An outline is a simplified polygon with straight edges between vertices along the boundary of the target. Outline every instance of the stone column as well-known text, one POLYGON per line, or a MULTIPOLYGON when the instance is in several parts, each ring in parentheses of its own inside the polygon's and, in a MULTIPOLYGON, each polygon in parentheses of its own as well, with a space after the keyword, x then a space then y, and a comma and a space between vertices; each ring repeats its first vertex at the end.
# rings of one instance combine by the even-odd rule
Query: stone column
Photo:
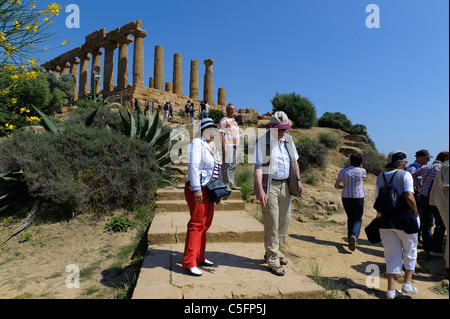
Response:
POLYGON ((165 84, 165 91, 171 93, 173 93, 173 84, 172 82, 168 82, 166 83, 165 84))
POLYGON ((151 77, 149 79, 149 88, 154 88, 154 79, 155 78, 151 77))
POLYGON ((183 84, 182 63, 182 55, 179 53, 175 53, 174 56, 173 77, 173 93, 180 95, 184 94, 183 93, 183 84))
POLYGON ((154 70, 154 88, 160 90, 164 90, 164 81, 165 83, 164 74, 164 48, 161 46, 157 45, 155 48, 154 70))
POLYGON ((127 36, 126 37, 115 39, 115 41, 119 43, 119 49, 118 68, 117 85, 117 89, 122 90, 128 86, 128 66, 129 62, 128 51, 128 46, 133 40, 131 37, 127 36))
POLYGON ((133 85, 144 86, 145 75, 144 64, 144 39, 147 35, 147 32, 138 29, 132 32, 132 34, 135 38, 134 44, 133 67, 133 85))
POLYGON ((70 74, 74 79, 75 87, 74 85, 73 101, 77 101, 78 99, 78 90, 79 84, 78 86, 79 71, 78 64, 80 64, 80 62, 78 59, 74 58, 74 59, 70 61, 71 66, 70 69, 70 74))
POLYGON ((102 47, 105 49, 104 69, 103 78, 103 94, 107 94, 113 91, 114 89, 114 50, 117 49, 118 45, 116 42, 107 42, 109 43, 104 43, 102 47))
POLYGON ((101 83, 101 78, 97 81, 94 80, 94 70, 99 74, 101 75, 101 56, 103 53, 99 48, 92 50, 92 62, 91 83, 91 92, 95 91, 96 95, 100 93, 101 83))
POLYGON ((204 101, 205 101, 210 104, 214 104, 214 100, 213 81, 213 66, 214 60, 212 59, 208 59, 204 61, 204 63, 206 68, 205 72, 204 81, 204 101))
POLYGON ((218 93, 218 105, 222 105, 224 106, 228 105, 226 103, 226 89, 224 88, 219 88, 218 93))
POLYGON ((192 99, 197 100, 199 99, 199 71, 198 60, 191 60, 190 81, 190 93, 189 97, 192 99))
POLYGON ((84 95, 89 93, 89 61, 92 57, 87 53, 80 56, 79 55, 80 61, 80 74, 79 91, 79 95, 84 95))
POLYGON ((68 62, 64 62, 60 64, 61 71, 60 75, 67 74, 68 76, 69 72, 69 70, 70 64, 68 62))

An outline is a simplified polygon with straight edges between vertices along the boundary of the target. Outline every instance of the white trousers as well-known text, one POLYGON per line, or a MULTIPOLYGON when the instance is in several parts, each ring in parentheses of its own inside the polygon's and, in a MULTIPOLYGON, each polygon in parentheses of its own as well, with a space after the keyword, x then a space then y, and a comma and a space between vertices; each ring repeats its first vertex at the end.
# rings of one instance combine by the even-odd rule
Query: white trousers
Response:
POLYGON ((417 254, 418 234, 406 234, 404 231, 395 229, 380 229, 380 235, 382 243, 384 247, 385 253, 384 252, 386 263, 386 273, 391 274, 401 274, 403 261, 406 270, 414 270, 417 259, 417 254))

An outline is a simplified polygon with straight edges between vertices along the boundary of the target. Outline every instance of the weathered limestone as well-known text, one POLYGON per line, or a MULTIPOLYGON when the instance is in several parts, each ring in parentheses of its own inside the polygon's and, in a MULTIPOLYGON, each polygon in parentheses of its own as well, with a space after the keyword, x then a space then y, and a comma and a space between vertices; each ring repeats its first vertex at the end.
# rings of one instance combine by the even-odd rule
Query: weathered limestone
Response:
POLYGON ((213 80, 213 66, 214 60, 212 59, 208 59, 204 61, 204 63, 206 68, 205 72, 204 81, 204 99, 202 99, 208 103, 213 104, 214 102, 213 80))
POLYGON ((165 91, 171 93, 173 93, 173 84, 172 82, 168 82, 166 83, 165 84, 165 91))
POLYGON ((154 88, 154 79, 155 78, 151 77, 149 79, 149 88, 154 88))
POLYGON ((103 48, 105 49, 104 70, 103 81, 104 85, 103 86, 103 94, 108 94, 114 90, 114 51, 118 46, 117 42, 112 42, 108 41, 103 44, 103 48))
POLYGON ((173 93, 181 95, 183 94, 183 83, 182 62, 182 55, 179 53, 175 53, 174 56, 173 78, 173 93))
POLYGON ((79 95, 85 95, 89 93, 89 61, 91 58, 90 54, 85 53, 87 54, 80 54, 79 59, 80 57, 80 69, 81 67, 80 74, 79 95))
POLYGON ((128 67, 129 63, 128 58, 128 45, 134 40, 128 36, 124 36, 116 39, 119 44, 119 52, 118 69, 117 87, 120 91, 128 86, 128 67))
POLYGON ((144 70, 144 39, 148 33, 144 31, 139 29, 134 31, 130 33, 135 37, 134 45, 133 68, 133 85, 139 85, 144 86, 145 75, 144 70))
POLYGON ((161 46, 157 45, 155 48, 154 70, 154 88, 160 90, 164 90, 164 81, 165 83, 164 76, 164 48, 161 46))
POLYGON ((101 55, 104 53, 99 49, 101 48, 96 48, 98 49, 92 51, 92 62, 91 83, 91 92, 96 92, 94 93, 98 94, 100 93, 101 83, 101 79, 100 77, 97 81, 95 80, 94 79, 94 71, 98 73, 99 74, 101 74, 101 55))
POLYGON ((226 89, 224 88, 219 88, 218 93, 218 104, 221 105, 225 106, 227 105, 226 100, 226 89))
POLYGON ((62 76, 62 74, 64 74, 68 75, 69 74, 69 70, 70 64, 68 62, 64 61, 64 62, 60 64, 61 71, 60 71, 62 76))
POLYGON ((73 58, 73 60, 69 61, 70 65, 70 75, 74 78, 74 82, 75 86, 74 85, 73 99, 71 100, 76 101, 78 100, 78 79, 79 71, 78 64, 80 64, 80 62, 77 58, 73 58))
POLYGON ((190 81, 190 94, 189 96, 191 99, 198 100, 199 96, 199 69, 198 60, 191 60, 190 81))

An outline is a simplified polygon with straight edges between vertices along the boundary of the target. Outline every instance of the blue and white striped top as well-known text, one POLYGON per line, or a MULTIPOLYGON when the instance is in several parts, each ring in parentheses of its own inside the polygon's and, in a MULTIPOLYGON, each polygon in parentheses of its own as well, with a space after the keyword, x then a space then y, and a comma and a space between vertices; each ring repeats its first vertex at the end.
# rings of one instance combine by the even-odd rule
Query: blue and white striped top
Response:
POLYGON ((338 175, 337 183, 343 182, 342 197, 345 198, 364 198, 367 194, 363 186, 363 181, 366 177, 366 170, 362 168, 351 166, 342 169, 338 175))

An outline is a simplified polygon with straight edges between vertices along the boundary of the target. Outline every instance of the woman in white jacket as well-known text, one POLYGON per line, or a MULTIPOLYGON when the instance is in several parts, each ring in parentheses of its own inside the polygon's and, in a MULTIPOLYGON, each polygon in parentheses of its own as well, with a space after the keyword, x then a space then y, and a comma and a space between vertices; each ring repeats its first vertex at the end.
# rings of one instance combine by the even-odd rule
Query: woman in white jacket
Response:
POLYGON ((188 151, 188 176, 185 187, 185 198, 189 207, 191 217, 188 223, 183 262, 183 268, 187 269, 188 273, 195 276, 201 276, 202 272, 197 267, 198 265, 207 266, 212 266, 215 264, 205 258, 206 238, 206 233, 211 225, 214 214, 214 203, 210 202, 205 187, 210 181, 221 178, 221 167, 222 163, 218 150, 213 141, 215 132, 217 129, 213 120, 209 118, 201 120, 201 137, 194 139, 189 146, 188 151))

